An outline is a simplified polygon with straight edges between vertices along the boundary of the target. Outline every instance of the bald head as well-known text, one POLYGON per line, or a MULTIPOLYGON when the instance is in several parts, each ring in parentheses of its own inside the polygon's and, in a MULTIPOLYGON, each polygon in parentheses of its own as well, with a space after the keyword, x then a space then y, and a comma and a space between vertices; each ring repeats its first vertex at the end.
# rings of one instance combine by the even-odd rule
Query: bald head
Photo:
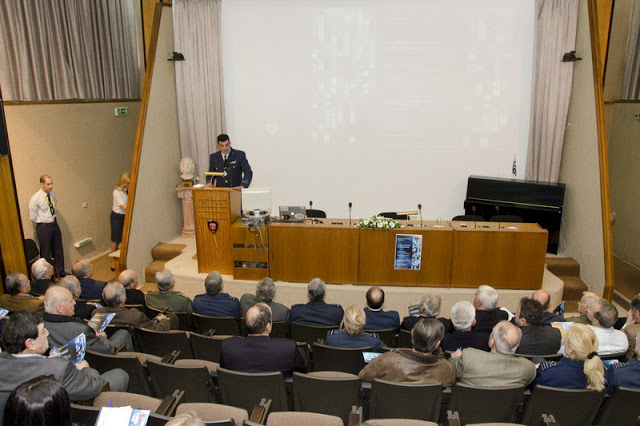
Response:
POLYGON ((493 329, 489 341, 489 345, 492 350, 498 353, 506 355, 513 355, 519 346, 522 335, 521 329, 508 321, 500 321, 493 329))
POLYGON ((270 334, 272 326, 272 312, 270 307, 265 303, 260 302, 255 304, 248 309, 245 318, 246 328, 249 335, 266 335, 270 334))
POLYGON ((5 279, 5 287, 8 293, 11 295, 25 294, 30 292, 31 290, 30 284, 28 278, 23 273, 15 272, 8 275, 5 279))
POLYGON ((128 269, 123 271, 119 274, 118 281, 127 289, 136 289, 138 284, 138 275, 133 269, 128 269))
POLYGON ((75 301, 70 291, 63 286, 57 285, 49 287, 45 293, 44 300, 45 312, 56 315, 60 315, 73 316, 75 309, 75 301))
POLYGON ((366 294, 366 298, 368 307, 372 309, 379 309, 383 306, 385 298, 385 292, 379 287, 376 286, 369 288, 366 294))
POLYGON ((533 293, 532 298, 532 299, 537 301, 542 305, 543 309, 543 311, 547 311, 549 309, 550 305, 550 295, 548 291, 543 289, 540 289, 533 293))
POLYGON ((106 285, 102 292, 103 299, 108 306, 112 307, 123 306, 126 302, 126 292, 124 287, 121 283, 117 282, 113 282, 106 285))
POLYGON ((31 270, 33 276, 37 279, 51 279, 54 273, 54 269, 52 265, 44 258, 40 258, 32 264, 31 270))
POLYGON ((88 259, 82 259, 75 262, 72 266, 72 273, 79 279, 91 277, 92 273, 93 273, 92 266, 88 259))

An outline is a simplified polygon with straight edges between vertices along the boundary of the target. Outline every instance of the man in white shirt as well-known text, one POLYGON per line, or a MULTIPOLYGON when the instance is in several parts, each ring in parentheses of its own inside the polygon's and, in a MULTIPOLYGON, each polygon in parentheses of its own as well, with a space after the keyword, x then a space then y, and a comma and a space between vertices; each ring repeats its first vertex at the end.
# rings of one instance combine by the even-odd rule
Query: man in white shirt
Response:
POLYGON ((40 178, 40 185, 41 189, 31 197, 29 204, 30 218, 36 227, 36 233, 39 243, 40 253, 41 257, 49 260, 53 258, 58 271, 61 277, 65 275, 64 262, 64 254, 60 229, 57 223, 56 197, 53 188, 53 182, 51 177, 43 174, 40 178))
POLYGON ((598 355, 607 355, 623 353, 627 351, 628 347, 628 341, 624 332, 614 329, 614 325, 618 318, 618 312, 614 305, 613 305, 605 299, 600 298, 591 305, 587 310, 587 314, 592 324, 591 326, 596 334, 599 344, 597 351, 598 355))

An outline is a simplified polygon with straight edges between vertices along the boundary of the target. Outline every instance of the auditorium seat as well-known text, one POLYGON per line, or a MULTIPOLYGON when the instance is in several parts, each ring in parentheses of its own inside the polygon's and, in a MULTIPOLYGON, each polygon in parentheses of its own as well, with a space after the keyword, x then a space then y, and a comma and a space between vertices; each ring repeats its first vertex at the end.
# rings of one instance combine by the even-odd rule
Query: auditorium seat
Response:
POLYGON ((212 336, 207 336, 193 332, 191 333, 189 338, 195 359, 202 359, 214 362, 219 363, 221 351, 221 346, 223 341, 232 336, 227 335, 223 336, 216 335, 212 336))
POLYGON ((98 396, 95 397, 92 405, 95 407, 115 407, 130 406, 135 409, 140 409, 145 410, 156 411, 162 402, 162 399, 154 398, 149 396, 126 392, 120 392, 109 391, 105 392, 101 392, 98 396))
POLYGON ((309 218, 325 218, 327 217, 325 211, 321 210, 313 209, 306 209, 306 217, 309 218))
POLYGON ((563 389, 540 385, 537 385, 532 391, 525 408, 522 423, 527 424, 538 424, 542 414, 548 414, 553 415, 559 425, 591 425, 600 407, 603 397, 603 393, 590 389, 563 389))
POLYGON ((272 325, 272 330, 270 334, 270 337, 275 338, 288 338, 289 336, 289 326, 288 322, 282 321, 278 322, 273 322, 272 325))
POLYGON ((176 416, 186 412, 191 411, 195 412, 202 420, 217 420, 231 418, 238 424, 248 419, 249 417, 248 412, 244 409, 221 404, 211 403, 183 403, 178 406, 176 412, 176 416))
POLYGON ((237 336, 241 334, 238 320, 233 317, 215 317, 193 313, 192 318, 194 330, 202 334, 206 333, 210 330, 215 330, 215 334, 220 335, 233 335, 237 336))
POLYGON ((314 343, 312 347, 313 353, 313 371, 339 371, 357 375, 365 366, 364 358, 362 353, 366 351, 368 352, 372 351, 372 347, 350 348, 345 348, 333 347, 321 344, 314 343))
MULTIPOLYGON (((473 386, 461 383, 456 383, 452 390, 450 401, 448 405, 448 410, 458 412, 461 425, 465 425, 469 423, 510 422, 514 422, 518 404, 522 402, 524 386, 496 387, 487 387, 473 386)), ((536 422, 530 424, 538 424, 537 419, 536 422)))
POLYGON ((254 406, 258 405, 263 398, 272 399, 272 411, 286 411, 290 409, 284 382, 284 378, 281 372, 257 373, 247 373, 234 371, 223 368, 218 368, 218 381, 223 404, 244 408, 248 413, 252 411, 254 406))
POLYGON ((558 361, 563 358, 563 354, 561 353, 549 354, 543 355, 539 355, 525 354, 515 353, 514 355, 518 357, 528 358, 526 359, 532 360, 535 358, 542 358, 546 361, 558 361))
POLYGON ((482 216, 474 215, 457 215, 459 216, 455 216, 450 220, 455 221, 478 222, 485 221, 485 220, 482 216))
POLYGON ((640 389, 618 387, 605 403, 597 419, 596 424, 603 425, 614 425, 619 426, 630 425, 634 426, 638 424, 638 420, 640 417, 640 389))
POLYGON ((85 350, 85 359, 91 367, 95 369, 101 374, 106 372, 115 368, 122 368, 129 376, 129 384, 127 390, 128 392, 138 394, 150 396, 156 396, 150 385, 150 380, 138 357, 129 353, 120 353, 117 355, 111 355, 85 350))
MULTIPOLYGON (((178 330, 188 331, 192 329, 192 321, 191 314, 187 312, 170 312, 178 317, 178 330)), ((147 312, 147 316, 152 319, 158 315, 163 313, 163 311, 147 306, 146 308, 147 312)))
POLYGON ((396 347, 399 348, 412 348, 411 341, 411 331, 400 329, 398 335, 396 347))
POLYGON ((390 328, 388 329, 382 329, 376 330, 366 329, 363 331, 370 333, 377 333, 380 339, 387 347, 391 348, 395 347, 396 333, 396 328, 390 328))
POLYGON ((100 412, 100 408, 91 406, 77 404, 71 403, 71 410, 72 424, 75 426, 95 426, 100 412))
POLYGON ((513 215, 494 215, 488 220, 491 222, 513 222, 522 223, 523 219, 519 216, 513 215))
POLYGON ((360 406, 360 394, 361 380, 356 376, 328 377, 328 375, 319 376, 312 374, 305 374, 294 371, 293 378, 293 395, 294 407, 296 411, 312 412, 330 415, 339 417, 347 424, 349 416, 352 406, 360 406))
POLYGON ((171 395, 177 389, 181 390, 185 392, 185 402, 199 402, 216 403, 215 387, 209 371, 205 366, 182 366, 156 362, 149 360, 147 363, 148 370, 158 397, 163 397, 167 395, 171 395))
POLYGON ((387 419, 389 418, 381 419, 372 419, 374 418, 368 420, 368 423, 379 426, 438 426, 438 424, 430 421, 424 421, 412 419, 397 418, 387 419))
POLYGON ((314 413, 309 413, 301 411, 281 411, 277 413, 271 413, 267 419, 267 426, 298 426, 302 425, 325 426, 343 426, 344 424, 340 417, 330 416, 326 414, 314 413))
POLYGON ((328 331, 338 329, 338 326, 320 326, 308 325, 295 322, 291 322, 291 338, 298 342, 305 342, 310 345, 318 341, 324 341, 328 331))
POLYGON ((177 349, 181 354, 181 358, 193 358, 193 355, 190 342, 185 331, 176 330, 166 331, 157 331, 145 329, 139 329, 135 328, 134 333, 139 343, 142 352, 162 357, 171 352, 177 349))
POLYGON ((399 418, 423 420, 437 422, 439 421, 440 415, 443 389, 441 383, 425 384, 427 383, 401 383, 378 379, 374 379, 371 386, 370 416, 376 418, 399 418))

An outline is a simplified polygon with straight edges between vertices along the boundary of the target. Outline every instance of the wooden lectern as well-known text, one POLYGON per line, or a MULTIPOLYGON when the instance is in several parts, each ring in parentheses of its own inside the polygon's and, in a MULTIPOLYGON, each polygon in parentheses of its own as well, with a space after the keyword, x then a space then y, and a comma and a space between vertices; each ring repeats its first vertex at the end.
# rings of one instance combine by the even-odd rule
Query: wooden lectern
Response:
POLYGON ((207 273, 216 270, 223 274, 232 275, 234 271, 232 252, 233 247, 231 226, 236 219, 241 216, 241 191, 230 188, 193 188, 193 199, 198 267, 198 272, 207 273))

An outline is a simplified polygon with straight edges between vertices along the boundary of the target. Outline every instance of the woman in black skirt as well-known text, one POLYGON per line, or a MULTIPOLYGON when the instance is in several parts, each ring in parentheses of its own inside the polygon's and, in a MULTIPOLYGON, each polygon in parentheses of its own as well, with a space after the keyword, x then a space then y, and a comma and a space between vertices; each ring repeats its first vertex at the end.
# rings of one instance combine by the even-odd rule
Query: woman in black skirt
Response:
MULTIPOLYGON (((130 176, 129 172, 123 172, 120 177, 119 183, 115 188, 113 192, 113 199, 112 210, 110 215, 111 231, 111 253, 117 250, 122 239, 124 221, 128 198, 128 189, 130 180, 130 176)), ((112 260, 111 270, 115 270, 115 262, 113 257, 112 260)))

